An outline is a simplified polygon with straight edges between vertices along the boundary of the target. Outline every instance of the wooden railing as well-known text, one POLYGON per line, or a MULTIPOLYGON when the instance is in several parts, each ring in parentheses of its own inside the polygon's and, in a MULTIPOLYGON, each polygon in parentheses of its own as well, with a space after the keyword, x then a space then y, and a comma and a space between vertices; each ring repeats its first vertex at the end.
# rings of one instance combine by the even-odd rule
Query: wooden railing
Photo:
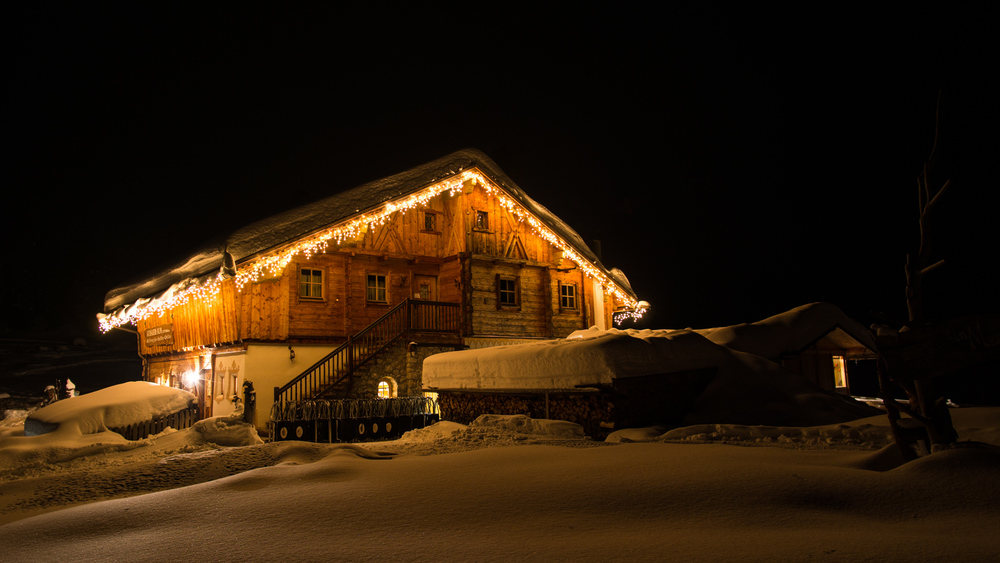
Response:
POLYGON ((411 332, 435 332, 460 333, 460 309, 459 304, 405 299, 364 329, 352 336, 344 343, 285 385, 274 389, 274 400, 277 405, 313 399, 348 386, 352 375, 364 364, 399 338, 411 332))
POLYGON ((189 428, 198 420, 198 407, 191 407, 154 420, 147 420, 123 427, 109 428, 110 431, 118 433, 128 440, 132 441, 144 439, 151 435, 158 434, 168 427, 178 430, 189 428))

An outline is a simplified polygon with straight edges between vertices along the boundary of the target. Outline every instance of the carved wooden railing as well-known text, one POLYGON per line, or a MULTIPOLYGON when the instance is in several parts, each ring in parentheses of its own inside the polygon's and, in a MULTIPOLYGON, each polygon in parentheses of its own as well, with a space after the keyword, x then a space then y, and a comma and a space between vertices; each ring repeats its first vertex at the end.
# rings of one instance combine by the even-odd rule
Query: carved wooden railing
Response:
POLYGON ((313 399, 347 388, 354 373, 368 361, 395 341, 410 332, 435 332, 460 333, 460 304, 405 299, 367 327, 356 334, 282 387, 275 387, 274 400, 276 405, 313 399))

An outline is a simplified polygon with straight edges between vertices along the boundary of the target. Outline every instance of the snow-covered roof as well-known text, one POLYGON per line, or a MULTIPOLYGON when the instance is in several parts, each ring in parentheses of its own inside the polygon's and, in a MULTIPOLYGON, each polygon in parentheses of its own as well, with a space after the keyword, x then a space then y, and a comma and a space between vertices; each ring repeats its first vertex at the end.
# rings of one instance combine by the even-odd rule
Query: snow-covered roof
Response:
POLYGON ((197 398, 189 392, 146 382, 133 381, 116 385, 87 394, 55 402, 32 413, 25 422, 25 435, 41 435, 58 429, 83 434, 91 434, 105 431, 110 428, 123 427, 140 422, 152 420, 177 412, 197 403, 197 398))
POLYGON ((109 290, 105 300, 105 313, 110 312, 141 299, 151 297, 179 283, 220 271, 227 249, 238 265, 270 250, 370 210, 471 169, 477 169, 578 252, 581 257, 591 262, 624 290, 635 297, 628 281, 620 270, 606 268, 578 234, 546 208, 532 199, 485 154, 475 149, 465 149, 395 175, 368 183, 312 203, 251 224, 238 230, 227 237, 207 244, 183 261, 155 274, 109 290))
POLYGON ((611 385, 614 379, 673 373, 719 366, 735 353, 769 360, 801 351, 834 330, 845 327, 862 346, 875 350, 871 335, 859 324, 834 305, 814 302, 754 323, 711 329, 638 329, 579 330, 564 339, 443 353, 431 356, 424 361, 423 380, 427 388, 481 390, 547 390, 611 385))
POLYGON ((832 332, 841 331, 859 346, 871 351, 876 350, 876 345, 870 332, 862 325, 848 316, 835 305, 828 303, 810 303, 753 323, 697 331, 713 342, 734 350, 750 353, 767 358, 777 358, 783 355, 798 353, 832 332))
MULTIPOLYGON (((667 378, 697 370, 713 369, 715 376, 698 401, 697 410, 687 417, 693 421, 753 423, 762 416, 771 421, 811 421, 812 425, 849 419, 866 411, 838 394, 824 391, 770 359, 805 348, 838 327, 847 326, 852 330, 860 326, 833 305, 815 302, 749 325, 701 330, 599 329, 580 330, 563 339, 535 343, 441 353, 423 360, 423 385, 429 391, 502 392, 562 391, 582 388, 609 387, 617 380, 650 376, 667 378)), ((857 336, 870 343, 863 330, 857 336)))

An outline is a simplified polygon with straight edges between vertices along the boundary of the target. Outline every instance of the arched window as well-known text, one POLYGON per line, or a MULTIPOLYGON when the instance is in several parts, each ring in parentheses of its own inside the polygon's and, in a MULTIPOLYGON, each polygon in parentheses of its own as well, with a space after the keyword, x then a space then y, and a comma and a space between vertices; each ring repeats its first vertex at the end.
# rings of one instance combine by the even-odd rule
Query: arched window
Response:
POLYGON ((384 377, 378 381, 377 388, 377 398, 392 398, 397 396, 397 385, 394 379, 390 377, 384 377))

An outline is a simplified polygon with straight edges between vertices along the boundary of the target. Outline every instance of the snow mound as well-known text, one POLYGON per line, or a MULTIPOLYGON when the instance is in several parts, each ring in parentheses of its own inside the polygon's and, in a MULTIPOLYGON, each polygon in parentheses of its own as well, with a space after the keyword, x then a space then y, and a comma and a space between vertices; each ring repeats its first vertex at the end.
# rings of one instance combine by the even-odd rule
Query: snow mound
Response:
POLYGON ((469 425, 469 429, 484 430, 495 429, 500 431, 513 432, 518 434, 540 436, 563 439, 583 439, 585 435, 582 427, 578 424, 560 420, 534 419, 524 415, 502 415, 486 414, 480 416, 469 425))
POLYGON ((465 431, 468 427, 465 425, 449 421, 440 421, 429 426, 405 432, 397 441, 399 443, 429 443, 444 439, 451 438, 457 434, 465 431))
POLYGON ((642 442, 652 441, 661 436, 667 431, 667 428, 662 426, 654 426, 643 428, 627 428, 615 431, 608 435, 604 441, 610 443, 619 443, 642 442))
POLYGON ((190 407, 197 402, 196 396, 188 392, 147 382, 127 382, 91 393, 59 401, 30 413, 25 421, 24 430, 25 436, 36 436, 57 430, 79 434, 94 434, 113 428, 119 428, 149 420, 154 420, 190 407))
POLYGON ((204 442, 226 447, 232 447, 249 446, 263 443, 254 426, 243 421, 241 412, 236 415, 225 417, 214 417, 198 421, 191 427, 191 432, 197 433, 204 442))

